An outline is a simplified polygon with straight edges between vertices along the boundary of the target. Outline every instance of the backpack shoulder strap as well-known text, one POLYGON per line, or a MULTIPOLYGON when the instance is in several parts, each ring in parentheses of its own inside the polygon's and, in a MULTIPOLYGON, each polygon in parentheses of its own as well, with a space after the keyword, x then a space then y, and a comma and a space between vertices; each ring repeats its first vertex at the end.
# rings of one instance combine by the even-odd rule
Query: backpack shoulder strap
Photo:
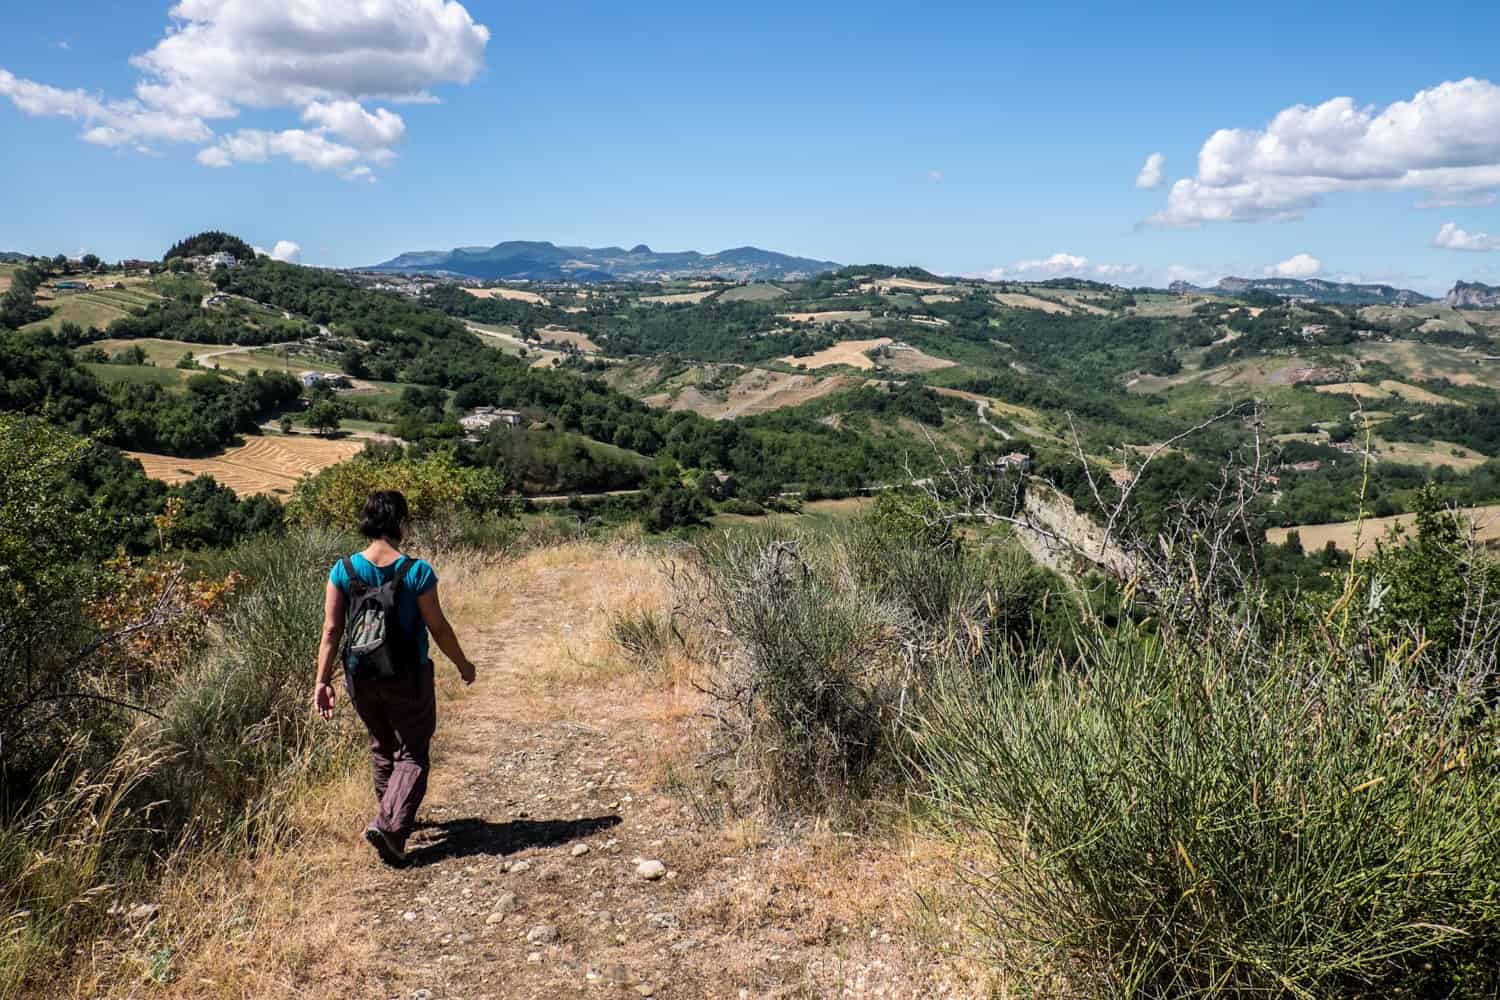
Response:
POLYGON ((341 560, 348 582, 348 592, 351 596, 356 592, 356 588, 360 589, 364 589, 366 585, 358 575, 352 562, 352 556, 345 555, 341 560))
POLYGON ((393 579, 398 590, 405 584, 405 577, 411 566, 416 562, 403 554, 397 558, 399 559, 392 565, 393 579))

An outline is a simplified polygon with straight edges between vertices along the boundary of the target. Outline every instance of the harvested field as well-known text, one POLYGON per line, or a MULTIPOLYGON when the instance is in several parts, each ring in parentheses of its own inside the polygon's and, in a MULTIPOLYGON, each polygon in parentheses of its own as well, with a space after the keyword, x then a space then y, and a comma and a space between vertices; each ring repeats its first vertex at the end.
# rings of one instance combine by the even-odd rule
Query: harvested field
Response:
POLYGON ((1368 383, 1358 382, 1343 382, 1314 386, 1314 391, 1325 394, 1347 395, 1365 399, 1383 400, 1389 398, 1389 394, 1368 383))
POLYGON ((723 302, 736 302, 740 301, 755 302, 765 302, 778 300, 785 297, 789 294, 786 290, 772 284, 760 283, 746 285, 731 288, 722 293, 719 300, 723 302))
POLYGON ((780 314, 780 318, 789 320, 793 322, 805 323, 809 322, 823 324, 828 323, 869 321, 872 317, 870 312, 866 310, 807 312, 780 314))
POLYGON ((1389 441, 1375 437, 1371 442, 1372 457, 1379 461, 1411 465, 1428 465, 1466 471, 1476 468, 1488 461, 1483 454, 1453 443, 1434 440, 1426 443, 1389 441))
MULTIPOLYGON (((1329 541, 1345 552, 1354 552, 1356 529, 1359 535, 1358 555, 1372 554, 1376 542, 1384 537, 1389 528, 1399 523, 1411 530, 1416 515, 1407 514, 1391 517, 1366 519, 1361 525, 1357 522, 1299 526, 1295 528, 1273 528, 1267 530, 1267 541, 1283 545, 1290 530, 1298 532, 1305 550, 1311 552, 1323 549, 1329 541)), ((1490 548, 1500 542, 1500 504, 1461 509, 1459 513, 1475 529, 1477 537, 1490 548)))
POLYGON ((1425 389, 1394 380, 1386 379, 1375 385, 1359 382, 1336 383, 1314 387, 1317 392, 1358 396, 1362 398, 1384 400, 1394 396, 1403 400, 1421 405, 1450 405, 1454 401, 1425 389))
POLYGON ((925 304, 953 303, 961 301, 959 297, 951 294, 929 294, 921 296, 921 301, 925 304))
POLYGON ((695 292, 675 293, 640 297, 639 301, 643 303, 660 304, 695 304, 701 302, 714 294, 715 290, 711 288, 695 292))
POLYGON ((1038 310, 1050 314, 1068 315, 1071 311, 1065 306, 1059 303, 1029 295, 1017 293, 996 293, 995 298, 1001 304, 1017 308, 1022 308, 1038 310))
POLYGON ((748 369, 725 390, 718 392, 704 392, 696 386, 687 386, 675 394, 663 393, 648 397, 644 401, 651 405, 677 411, 692 411, 715 420, 739 418, 801 405, 812 400, 853 386, 857 381, 847 377, 822 377, 805 374, 793 374, 762 369, 748 369))
POLYGON ((872 370, 876 364, 866 353, 872 350, 889 346, 894 343, 891 338, 876 338, 878 339, 844 341, 817 353, 804 357, 788 357, 780 359, 783 363, 810 369, 815 369, 839 365, 845 365, 864 370, 872 370))
POLYGON ((176 485, 207 473, 242 497, 260 493, 288 496, 298 479, 350 458, 363 448, 364 441, 348 439, 330 439, 298 435, 249 437, 245 444, 209 458, 191 459, 137 452, 125 453, 141 462, 148 476, 176 485))
POLYGON ((545 304, 546 300, 541 294, 531 291, 508 288, 487 288, 481 289, 465 288, 464 291, 477 298, 497 298, 534 304, 545 304))
POLYGON ((899 278, 878 279, 861 286, 861 291, 877 290, 882 293, 903 292, 941 292, 950 289, 951 285, 941 283, 899 278))
POLYGON ((552 326, 548 326, 538 330, 537 334, 543 344, 562 344, 571 346, 583 353, 598 353, 600 349, 587 335, 580 332, 552 326))
POLYGON ((1500 389, 1500 361, 1486 359, 1483 354, 1407 340, 1388 342, 1365 342, 1356 346, 1355 351, 1360 358, 1386 363, 1414 380, 1446 379, 1458 385, 1482 385, 1500 389))

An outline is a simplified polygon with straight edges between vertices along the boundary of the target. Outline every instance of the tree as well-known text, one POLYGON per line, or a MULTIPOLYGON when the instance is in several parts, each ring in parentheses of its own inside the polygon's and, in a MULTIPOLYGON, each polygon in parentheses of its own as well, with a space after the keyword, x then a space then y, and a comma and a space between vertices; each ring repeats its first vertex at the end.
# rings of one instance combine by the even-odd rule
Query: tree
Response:
POLYGON ((97 255, 90 253, 82 256, 81 261, 83 267, 89 271, 96 271, 100 267, 101 261, 97 255))
POLYGON ((308 412, 307 423, 315 430, 326 435, 331 434, 339 429, 341 422, 337 404, 329 400, 321 400, 313 405, 308 412))
POLYGON ((288 415, 283 415, 279 421, 279 426, 282 433, 290 435, 294 433, 294 424, 292 418, 288 415))

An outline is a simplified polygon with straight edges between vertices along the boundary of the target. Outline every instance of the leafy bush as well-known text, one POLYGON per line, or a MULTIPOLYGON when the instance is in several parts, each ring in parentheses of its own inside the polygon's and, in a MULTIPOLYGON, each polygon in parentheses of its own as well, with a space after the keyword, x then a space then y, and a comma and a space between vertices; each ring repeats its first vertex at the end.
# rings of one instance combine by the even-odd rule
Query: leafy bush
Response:
POLYGON ((344 530, 356 526, 368 495, 375 490, 399 490, 406 496, 414 522, 451 512, 496 510, 504 506, 503 482, 491 469, 459 467, 447 454, 436 453, 419 460, 362 455, 299 481, 287 505, 287 519, 295 525, 333 527, 344 530))
POLYGON ((1455 682, 1431 689, 1418 683, 1410 652, 1329 637, 1311 621, 1295 619, 1236 629, 1228 620, 1182 629, 1097 629, 1083 639, 1078 661, 1065 669, 1048 657, 1001 650, 989 670, 948 684, 912 731, 933 817, 952 832, 988 843, 988 862, 973 871, 980 913, 1003 959, 1050 996, 1038 966, 1061 972, 1071 991, 1088 996, 1491 996, 1500 986, 1500 826, 1500 720, 1480 701, 1478 684, 1455 682))

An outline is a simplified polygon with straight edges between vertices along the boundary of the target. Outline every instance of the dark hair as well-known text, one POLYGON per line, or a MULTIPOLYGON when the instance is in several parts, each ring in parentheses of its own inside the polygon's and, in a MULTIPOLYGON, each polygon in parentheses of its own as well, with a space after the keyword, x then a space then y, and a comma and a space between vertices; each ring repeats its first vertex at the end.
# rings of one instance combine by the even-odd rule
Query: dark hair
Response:
POLYGON ((402 536, 402 522, 407 519, 409 512, 407 501, 400 491, 389 490, 371 492, 364 506, 360 528, 361 535, 373 539, 389 538, 399 542, 402 536))

